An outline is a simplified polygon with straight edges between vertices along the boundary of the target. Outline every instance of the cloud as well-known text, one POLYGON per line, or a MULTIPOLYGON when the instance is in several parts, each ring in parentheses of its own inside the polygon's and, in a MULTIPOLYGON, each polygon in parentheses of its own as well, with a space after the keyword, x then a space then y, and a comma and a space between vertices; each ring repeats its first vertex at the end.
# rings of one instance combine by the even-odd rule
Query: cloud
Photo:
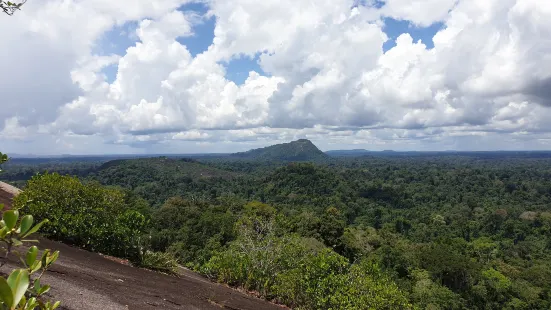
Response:
MULTIPOLYGON (((545 22, 551 18, 551 5, 537 0, 413 0, 388 0, 384 2, 344 0, 296 1, 210 0, 208 15, 217 17, 212 46, 194 57, 178 38, 195 35, 194 28, 203 18, 178 10, 187 0, 129 1, 72 1, 50 0, 31 2, 13 17, 0 19, 0 26, 15 30, 5 34, 6 47, 0 50, 0 91, 3 96, 0 117, 1 139, 18 150, 16 140, 32 141, 47 136, 53 141, 72 142, 90 137, 99 149, 147 151, 179 143, 214 142, 269 143, 305 137, 317 140, 321 145, 389 145, 406 148, 468 148, 469 138, 475 147, 490 138, 496 140, 487 147, 548 148, 547 134, 551 132, 551 31, 545 22), (429 48, 406 32, 396 38, 396 46, 385 52, 382 45, 388 40, 384 23, 387 18, 405 20, 419 28, 442 22, 443 28, 433 37, 434 47, 429 48), (138 25, 131 35, 137 42, 119 55, 98 55, 96 46, 106 32, 129 21, 138 25), (239 85, 228 79, 227 62, 241 57, 256 59, 263 72, 250 72, 245 84, 239 85), (118 68, 114 81, 109 82, 102 70, 110 65, 118 68)), ((60 143, 57 149, 62 151, 66 144, 60 143)))
POLYGON ((451 11, 458 1, 459 0, 386 0, 384 5, 380 11, 384 16, 396 19, 409 21, 415 25, 427 27, 434 23, 443 21, 447 19, 449 11, 451 11))

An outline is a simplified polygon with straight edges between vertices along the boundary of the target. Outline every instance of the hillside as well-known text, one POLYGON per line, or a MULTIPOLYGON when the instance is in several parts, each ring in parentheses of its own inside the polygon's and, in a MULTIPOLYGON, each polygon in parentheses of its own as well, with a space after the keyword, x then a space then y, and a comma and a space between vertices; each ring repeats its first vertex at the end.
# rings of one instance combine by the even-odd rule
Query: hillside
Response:
POLYGON ((256 160, 275 161, 313 161, 326 159, 328 156, 320 150, 310 141, 306 139, 302 139, 288 143, 274 145, 263 148, 255 149, 249 151, 232 154, 233 157, 256 160))
MULTIPOLYGON (((53 299, 62 301, 60 309, 78 310, 83 309, 93 310, 156 309, 240 309, 244 310, 263 309, 282 309, 284 308, 248 295, 219 284, 213 283, 198 274, 182 269, 178 272, 178 276, 171 276, 122 264, 118 260, 93 253, 41 238, 39 247, 60 251, 60 258, 43 277, 45 283, 52 285, 52 290, 47 294, 53 299)), ((0 269, 4 273, 18 265, 13 261, 0 269)))
MULTIPOLYGON (((118 178, 132 179, 139 175, 140 178, 152 181, 164 178, 168 176, 179 178, 183 178, 187 180, 193 180, 215 178, 230 179, 238 174, 209 166, 190 159, 174 159, 163 157, 157 158, 145 158, 126 160, 116 160, 105 163, 98 168, 96 173, 99 177, 118 178)), ((118 184, 122 184, 119 179, 118 184)))
MULTIPOLYGON (((51 299, 63 301, 59 309, 69 309, 73 310, 82 309, 99 310, 114 309, 218 309, 222 308, 233 309, 280 309, 284 308, 212 282, 197 274, 182 268, 178 270, 178 276, 171 276, 127 265, 121 260, 86 251, 57 242, 40 238, 39 248, 56 250, 60 250, 60 257, 54 265, 45 273, 42 279, 52 287, 48 295, 51 299)), ((11 203, 14 197, 20 193, 19 189, 0 182, 0 195, 2 202, 11 203)), ((11 270, 20 266, 17 258, 10 257, 7 264, 0 268, 0 273, 7 273, 11 270)))
POLYGON ((153 204, 160 201, 164 201, 170 197, 175 196, 184 196, 188 193, 195 192, 200 188, 208 187, 212 183, 230 181, 241 174, 217 168, 189 159, 177 159, 162 157, 156 158, 144 158, 128 160, 117 160, 108 162, 99 167, 94 173, 89 175, 89 177, 96 180, 105 185, 112 185, 119 186, 130 189, 153 204))

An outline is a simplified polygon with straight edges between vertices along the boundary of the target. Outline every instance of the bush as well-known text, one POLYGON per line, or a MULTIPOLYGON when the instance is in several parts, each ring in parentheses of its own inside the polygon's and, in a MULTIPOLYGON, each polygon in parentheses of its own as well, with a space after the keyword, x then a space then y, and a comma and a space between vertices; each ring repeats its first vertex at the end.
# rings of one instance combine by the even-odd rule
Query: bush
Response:
POLYGON ((178 265, 174 257, 170 253, 160 252, 146 251, 142 253, 140 261, 139 266, 144 268, 171 274, 176 274, 178 265))
POLYGON ((329 249, 325 249, 321 252, 308 254, 303 263, 276 276, 276 283, 274 287, 274 293, 280 300, 289 305, 307 309, 409 309, 413 308, 404 294, 398 289, 397 285, 376 266, 365 262, 349 265, 346 259, 329 249))
POLYGON ((307 240, 294 236, 272 237, 256 245, 258 250, 239 239, 231 244, 229 248, 212 257, 210 261, 204 265, 201 271, 210 277, 222 282, 256 291, 263 297, 276 300, 292 307, 303 309, 408 309, 412 308, 404 294, 401 293, 396 284, 382 273, 376 266, 363 263, 350 265, 347 259, 328 248, 317 250, 308 246, 307 240))
POLYGON ((46 173, 32 178, 28 183, 25 191, 14 200, 14 206, 34 215, 38 220, 49 219, 50 224, 42 230, 42 234, 49 238, 61 241, 81 247, 91 251, 101 252, 105 254, 137 260, 139 254, 138 239, 144 232, 147 222, 144 216, 125 203, 125 194, 119 190, 106 188, 96 183, 84 184, 74 177, 46 173))

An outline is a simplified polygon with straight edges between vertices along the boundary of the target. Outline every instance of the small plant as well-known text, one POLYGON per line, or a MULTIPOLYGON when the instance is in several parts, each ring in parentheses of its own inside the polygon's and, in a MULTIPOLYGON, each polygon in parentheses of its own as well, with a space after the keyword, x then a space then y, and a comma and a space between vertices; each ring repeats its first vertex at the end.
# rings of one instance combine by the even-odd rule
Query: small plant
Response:
MULTIPOLYGON (((6 264, 11 254, 16 255, 19 259, 24 267, 12 271, 7 278, 0 276, 0 309, 19 310, 30 310, 38 308, 44 310, 52 310, 57 308, 61 302, 44 301, 43 295, 50 291, 50 285, 41 285, 41 279, 46 270, 58 259, 59 251, 52 252, 48 249, 43 251, 42 255, 39 258, 39 249, 35 246, 31 246, 23 256, 17 249, 25 244, 38 241, 27 239, 33 234, 37 232, 47 221, 47 219, 35 225, 33 215, 27 215, 20 217, 19 210, 8 210, 3 213, 0 222, 0 251, 3 255, 0 258, 0 267, 6 264)), ((0 165, 8 160, 8 157, 4 154, 0 153, 0 165)), ((0 204, 0 209, 3 209, 4 205, 0 204)))
POLYGON ((14 248, 23 246, 25 242, 38 242, 34 240, 25 239, 37 232, 47 221, 43 221, 33 227, 34 218, 30 215, 23 216, 19 222, 19 210, 9 210, 4 213, 0 222, 0 241, 3 245, 0 250, 4 252, 0 266, 2 266, 6 264, 11 253, 17 255, 25 268, 17 269, 13 270, 7 279, 0 276, 0 309, 14 309, 23 310, 39 308, 40 309, 51 310, 55 309, 59 306, 60 302, 51 303, 50 301, 44 302, 41 297, 50 290, 50 285, 41 285, 40 281, 42 276, 45 272, 57 259, 59 255, 59 251, 52 252, 48 250, 43 251, 40 260, 38 256, 39 249, 35 246, 31 246, 27 251, 25 256, 22 255, 14 248))
POLYGON ((172 255, 168 253, 162 252, 156 252, 147 250, 141 254, 140 265, 141 267, 153 270, 167 273, 172 274, 176 274, 178 264, 172 255))
POLYGON ((0 152, 0 172, 2 171, 1 166, 4 163, 8 161, 8 157, 7 155, 0 152))

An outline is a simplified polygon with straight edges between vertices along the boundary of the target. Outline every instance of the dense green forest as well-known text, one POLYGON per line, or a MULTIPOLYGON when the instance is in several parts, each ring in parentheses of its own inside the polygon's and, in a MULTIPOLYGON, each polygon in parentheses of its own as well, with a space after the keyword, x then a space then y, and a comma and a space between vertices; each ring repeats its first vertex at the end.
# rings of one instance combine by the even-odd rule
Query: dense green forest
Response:
POLYGON ((306 309, 551 309, 551 158, 538 153, 500 154, 489 153, 473 154, 398 154, 382 153, 363 156, 328 157, 312 162, 291 163, 286 161, 254 160, 227 157, 190 159, 164 157, 103 162, 95 161, 47 164, 14 164, 7 166, 1 178, 19 184, 35 175, 27 185, 27 200, 36 200, 46 188, 53 198, 47 203, 33 202, 29 205, 33 213, 55 218, 52 222, 76 223, 66 226, 79 234, 46 231, 59 240, 67 240, 67 236, 80 236, 78 240, 68 240, 84 247, 129 257, 139 255, 144 248, 153 253, 167 253, 180 263, 218 281, 244 288, 270 300, 306 309), (90 232, 82 226, 91 220, 79 218, 87 209, 98 210, 95 221, 113 223, 101 231, 90 232), (75 203, 82 212, 70 218, 54 210, 69 210, 75 203), (111 219, 100 218, 102 208, 115 208, 111 219), (34 174, 47 171, 76 176, 80 179, 49 174, 34 174), (69 196, 81 197, 61 205, 55 202, 69 196), (73 186, 69 194, 60 186, 64 181, 73 186), (105 239, 107 235, 116 236, 113 240, 105 239))

